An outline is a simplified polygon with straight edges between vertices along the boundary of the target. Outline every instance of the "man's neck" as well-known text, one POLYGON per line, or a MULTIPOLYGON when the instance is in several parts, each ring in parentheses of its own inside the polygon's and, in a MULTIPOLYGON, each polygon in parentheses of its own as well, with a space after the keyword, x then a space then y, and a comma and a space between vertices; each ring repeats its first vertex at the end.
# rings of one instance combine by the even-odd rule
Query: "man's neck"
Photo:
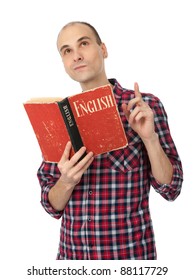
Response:
POLYGON ((107 78, 103 79, 102 79, 98 81, 93 81, 85 83, 80 83, 80 85, 82 89, 82 91, 85 91, 100 87, 105 85, 110 84, 112 86, 108 80, 107 78))

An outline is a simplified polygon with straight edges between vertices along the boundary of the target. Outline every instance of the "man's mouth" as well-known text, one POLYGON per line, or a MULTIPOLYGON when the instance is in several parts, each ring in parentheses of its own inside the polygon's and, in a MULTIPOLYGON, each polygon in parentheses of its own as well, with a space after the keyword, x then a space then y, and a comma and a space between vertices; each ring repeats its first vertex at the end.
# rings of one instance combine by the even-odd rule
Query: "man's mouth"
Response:
POLYGON ((73 68, 75 71, 80 70, 86 67, 86 65, 78 65, 73 68))

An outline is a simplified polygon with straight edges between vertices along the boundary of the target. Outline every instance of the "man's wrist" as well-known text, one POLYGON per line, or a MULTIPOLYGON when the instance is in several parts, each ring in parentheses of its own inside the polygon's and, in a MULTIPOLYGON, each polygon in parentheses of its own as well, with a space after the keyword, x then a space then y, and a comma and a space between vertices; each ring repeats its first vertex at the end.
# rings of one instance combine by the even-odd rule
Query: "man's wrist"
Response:
POLYGON ((58 181, 57 184, 59 186, 65 190, 67 190, 67 191, 72 189, 76 186, 75 185, 67 183, 68 182, 61 177, 63 176, 61 176, 58 181))
POLYGON ((159 138, 157 133, 155 132, 148 138, 142 138, 142 140, 145 146, 148 146, 153 145, 159 141, 159 138))

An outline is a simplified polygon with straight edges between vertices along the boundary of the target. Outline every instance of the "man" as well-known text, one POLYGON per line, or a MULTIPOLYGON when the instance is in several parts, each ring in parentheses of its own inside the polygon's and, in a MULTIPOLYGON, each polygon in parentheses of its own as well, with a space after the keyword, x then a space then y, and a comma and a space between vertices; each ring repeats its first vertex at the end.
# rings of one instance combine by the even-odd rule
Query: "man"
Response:
POLYGON ((58 164, 43 161, 38 171, 38 176, 42 191, 41 202, 46 211, 52 216, 58 219, 62 217, 59 249, 57 259, 156 259, 156 253, 153 229, 149 209, 149 197, 150 185, 167 200, 172 201, 179 195, 183 179, 181 163, 175 146, 171 137, 164 108, 159 99, 151 94, 140 93, 138 83, 134 84, 134 91, 123 89, 115 79, 107 80, 104 64, 104 60, 108 55, 106 47, 95 30, 90 24, 83 22, 72 22, 63 27, 58 36, 57 45, 60 54, 66 71, 69 76, 80 84, 83 91, 108 84, 112 85, 116 100, 128 141, 128 145, 126 148, 94 157, 92 151, 87 151, 87 155, 79 162, 80 157, 85 153, 86 147, 82 148, 70 159, 71 142, 67 143, 64 153, 58 164))

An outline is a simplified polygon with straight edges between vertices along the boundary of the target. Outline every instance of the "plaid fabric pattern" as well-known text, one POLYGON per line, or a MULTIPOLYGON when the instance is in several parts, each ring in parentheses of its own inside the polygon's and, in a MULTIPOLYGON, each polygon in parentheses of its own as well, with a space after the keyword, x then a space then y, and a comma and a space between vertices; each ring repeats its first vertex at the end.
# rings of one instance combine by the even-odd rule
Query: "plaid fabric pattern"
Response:
POLYGON ((149 197, 150 185, 167 200, 172 201, 178 196, 181 190, 183 176, 181 163, 177 151, 170 134, 166 114, 162 104, 158 98, 150 94, 142 94, 143 98, 153 110, 155 115, 155 127, 160 139, 161 144, 173 165, 174 170, 172 180, 169 185, 160 185, 151 174, 150 165, 146 150, 140 138, 130 127, 121 109, 121 104, 128 101, 134 97, 134 91, 124 89, 120 85, 114 78, 109 81, 114 85, 114 91, 119 111, 121 116, 128 140, 128 147, 98 156, 94 160, 90 167, 84 174, 80 182, 75 188, 68 203, 63 211, 56 211, 50 204, 48 198, 49 191, 61 175, 56 164, 43 161, 37 173, 41 187, 41 203, 45 210, 52 216, 58 219, 62 217, 60 236, 60 241, 57 259, 76 259, 107 260, 114 259, 149 260, 156 259, 156 252, 153 228, 149 208, 149 197))

